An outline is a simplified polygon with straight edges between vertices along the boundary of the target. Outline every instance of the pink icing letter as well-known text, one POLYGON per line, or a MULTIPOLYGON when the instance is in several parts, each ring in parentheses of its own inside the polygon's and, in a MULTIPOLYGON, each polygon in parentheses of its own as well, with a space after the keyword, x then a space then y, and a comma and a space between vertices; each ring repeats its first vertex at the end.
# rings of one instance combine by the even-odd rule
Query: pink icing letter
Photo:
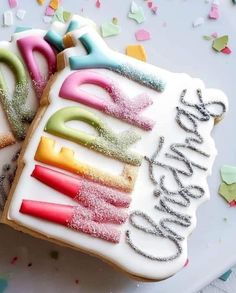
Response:
POLYGON ((17 40, 17 44, 24 60, 30 74, 34 87, 37 97, 40 98, 43 90, 51 74, 55 73, 56 67, 56 58, 55 54, 53 50, 50 46, 42 37, 38 36, 27 36, 27 37, 17 40), (46 58, 48 65, 48 76, 42 76, 40 72, 38 64, 36 62, 34 55, 34 50, 40 53, 46 58))
POLYGON ((121 91, 119 87, 115 85, 113 81, 105 76, 89 70, 84 70, 82 71, 78 71, 73 73, 69 76, 66 79, 63 83, 59 93, 60 97, 78 102, 106 113, 112 116, 125 121, 131 124, 141 128, 145 130, 151 130, 154 125, 154 121, 142 116, 140 116, 140 112, 150 105, 152 104, 152 100, 145 94, 138 95, 135 100, 130 100, 126 94, 121 91), (80 89, 80 85, 84 84, 91 84, 96 85, 102 88, 107 91, 112 100, 107 101, 97 96, 80 89))

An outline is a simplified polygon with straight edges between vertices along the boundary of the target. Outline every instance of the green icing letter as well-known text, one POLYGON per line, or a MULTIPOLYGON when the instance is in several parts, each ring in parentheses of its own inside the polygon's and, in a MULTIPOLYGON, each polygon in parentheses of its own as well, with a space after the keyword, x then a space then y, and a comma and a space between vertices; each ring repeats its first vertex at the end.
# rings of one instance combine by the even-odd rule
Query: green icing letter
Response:
POLYGON ((0 62, 4 63, 11 69, 15 76, 15 88, 13 98, 10 94, 4 76, 0 70, 0 100, 7 117, 9 123, 12 131, 15 137, 20 140, 24 139, 26 132, 25 122, 31 122, 35 114, 25 106, 25 102, 28 95, 28 83, 24 66, 20 60, 15 54, 4 48, 0 48, 0 62))
POLYGON ((94 114, 88 111, 77 106, 73 107, 69 107, 63 108, 59 110, 50 117, 48 121, 44 130, 47 132, 82 145, 88 148, 92 149, 105 155, 119 160, 128 164, 137 165, 135 166, 141 165, 142 157, 136 153, 128 150, 129 146, 136 142, 140 138, 137 133, 132 130, 123 132, 119 134, 115 134, 105 123, 94 114), (97 131, 98 135, 92 135, 78 129, 75 129, 66 125, 66 123, 70 121, 80 121, 85 123, 91 126, 97 131))

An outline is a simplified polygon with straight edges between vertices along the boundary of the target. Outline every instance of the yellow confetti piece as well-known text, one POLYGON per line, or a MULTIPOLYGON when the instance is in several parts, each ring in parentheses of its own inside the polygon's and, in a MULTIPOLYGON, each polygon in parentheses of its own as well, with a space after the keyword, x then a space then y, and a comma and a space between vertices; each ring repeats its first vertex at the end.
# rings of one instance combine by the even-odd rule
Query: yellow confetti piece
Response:
POLYGON ((147 56, 144 48, 143 45, 128 45, 126 49, 126 55, 128 55, 129 56, 145 62, 147 61, 147 56))
POLYGON ((46 0, 37 0, 38 4, 40 5, 44 5, 45 1, 46 0))
POLYGON ((60 5, 60 1, 58 0, 51 0, 49 6, 55 10, 57 10, 58 9, 60 5))

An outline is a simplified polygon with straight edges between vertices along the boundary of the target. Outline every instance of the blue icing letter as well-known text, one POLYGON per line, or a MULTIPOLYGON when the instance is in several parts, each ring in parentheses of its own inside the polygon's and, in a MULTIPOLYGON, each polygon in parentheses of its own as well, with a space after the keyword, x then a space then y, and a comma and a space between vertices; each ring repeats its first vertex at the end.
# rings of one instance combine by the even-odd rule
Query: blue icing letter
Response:
POLYGON ((165 87, 165 82, 155 74, 144 72, 137 66, 136 67, 134 63, 130 62, 128 56, 126 61, 121 60, 117 60, 112 54, 107 54, 108 50, 109 50, 107 46, 101 38, 97 33, 86 32, 78 38, 86 50, 88 54, 85 56, 71 56, 69 59, 69 63, 72 70, 86 69, 93 68, 105 68, 113 71, 118 73, 143 85, 158 91, 164 91, 165 87))

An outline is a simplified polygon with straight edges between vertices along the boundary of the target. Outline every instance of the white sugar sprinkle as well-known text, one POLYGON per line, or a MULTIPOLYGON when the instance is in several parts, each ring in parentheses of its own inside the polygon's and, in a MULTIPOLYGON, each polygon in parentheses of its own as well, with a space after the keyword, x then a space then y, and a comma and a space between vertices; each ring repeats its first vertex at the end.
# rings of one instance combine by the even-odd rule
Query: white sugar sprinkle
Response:
POLYGON ((13 24, 13 15, 11 11, 9 10, 7 11, 5 11, 3 15, 3 25, 6 26, 12 26, 13 24))
POLYGON ((21 20, 23 20, 25 16, 26 12, 26 11, 22 9, 18 9, 16 13, 17 18, 21 20))

